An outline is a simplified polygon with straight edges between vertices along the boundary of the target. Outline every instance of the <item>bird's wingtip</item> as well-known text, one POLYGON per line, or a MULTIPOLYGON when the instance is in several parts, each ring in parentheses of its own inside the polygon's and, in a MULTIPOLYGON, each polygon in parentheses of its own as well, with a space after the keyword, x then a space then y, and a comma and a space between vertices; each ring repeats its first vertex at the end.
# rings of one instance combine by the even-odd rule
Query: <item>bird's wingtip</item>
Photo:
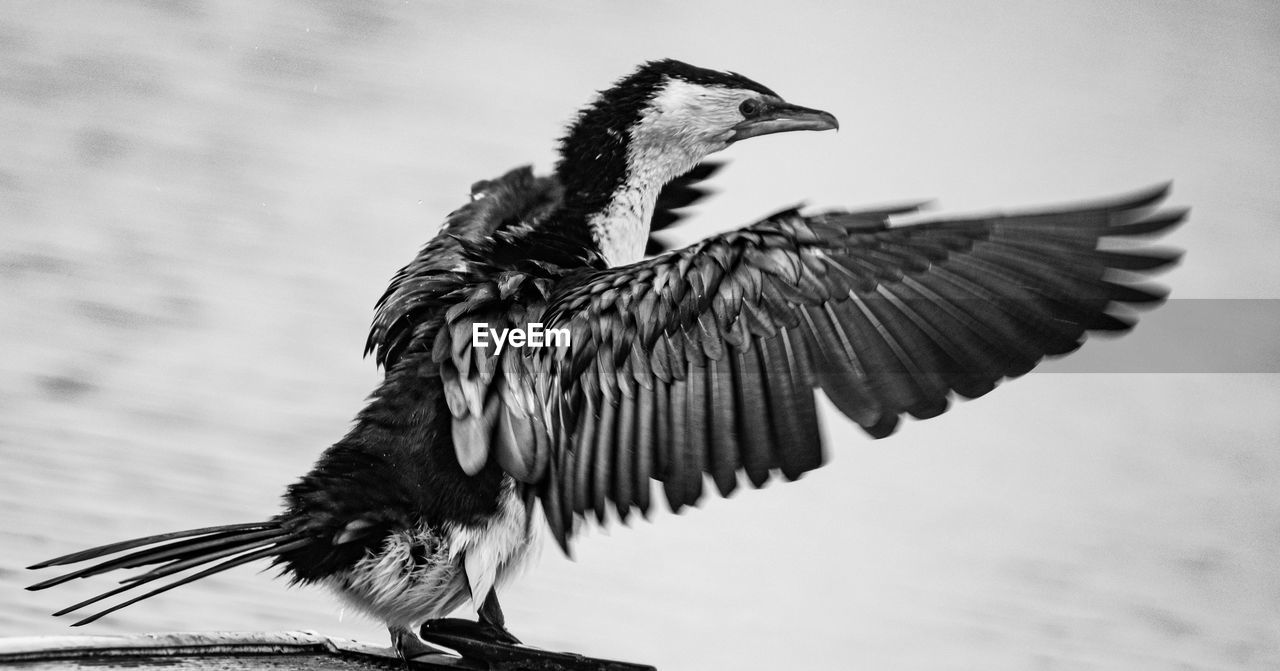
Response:
POLYGON ((1166 199, 1171 191, 1173 180, 1166 180, 1138 190, 1128 195, 1119 197, 1113 200, 1114 207, 1121 209, 1136 209, 1154 205, 1166 199))

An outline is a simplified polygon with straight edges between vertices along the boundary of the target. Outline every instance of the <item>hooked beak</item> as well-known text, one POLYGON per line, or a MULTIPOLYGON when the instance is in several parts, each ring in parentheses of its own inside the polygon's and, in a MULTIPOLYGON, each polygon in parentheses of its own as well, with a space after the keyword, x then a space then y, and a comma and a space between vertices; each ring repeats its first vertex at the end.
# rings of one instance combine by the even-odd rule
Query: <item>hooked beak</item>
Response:
POLYGON ((756 115, 733 126, 729 141, 734 142, 753 137, 776 133, 803 130, 812 130, 816 131, 838 129, 839 123, 835 116, 827 112, 795 105, 778 100, 771 101, 766 99, 762 110, 756 115))

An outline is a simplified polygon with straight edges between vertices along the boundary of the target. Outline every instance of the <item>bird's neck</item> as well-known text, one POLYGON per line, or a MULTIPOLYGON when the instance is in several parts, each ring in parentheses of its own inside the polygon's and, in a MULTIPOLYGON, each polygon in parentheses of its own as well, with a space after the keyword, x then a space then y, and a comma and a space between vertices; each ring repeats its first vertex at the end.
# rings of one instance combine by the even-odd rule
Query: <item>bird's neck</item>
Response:
POLYGON ((643 259, 656 200, 665 185, 694 166, 701 157, 679 146, 653 146, 633 141, 622 134, 607 133, 596 139, 595 147, 583 148, 564 145, 557 174, 565 190, 564 211, 568 222, 580 229, 610 266, 624 265, 643 259))

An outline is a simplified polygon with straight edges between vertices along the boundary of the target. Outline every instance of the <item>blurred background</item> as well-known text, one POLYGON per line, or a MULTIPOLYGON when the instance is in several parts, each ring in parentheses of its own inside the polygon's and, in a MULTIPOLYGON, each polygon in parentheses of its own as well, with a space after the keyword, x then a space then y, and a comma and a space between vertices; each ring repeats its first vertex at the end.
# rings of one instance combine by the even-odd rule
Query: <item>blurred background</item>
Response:
POLYGON ((318 589, 292 589, 248 567, 198 582, 74 631, 47 614, 110 585, 87 580, 38 594, 20 589, 38 578, 22 566, 86 546, 181 528, 258 520, 276 512, 281 491, 343 432, 380 374, 360 353, 375 298, 476 182, 526 162, 548 171, 558 135, 577 107, 641 61, 665 56, 744 73, 797 102, 837 113, 842 131, 766 137, 729 150, 718 191, 678 235, 686 242, 791 204, 864 205, 935 197, 937 210, 969 212, 1108 196, 1174 178, 1173 204, 1194 206, 1190 222, 1167 241, 1189 251, 1183 265, 1163 278, 1178 298, 1121 341, 1089 343, 1079 355, 927 422, 910 422, 894 437, 874 443, 828 407, 824 415, 831 464, 799 481, 708 502, 697 511, 584 535, 571 562, 553 548, 502 599, 513 631, 533 645, 652 663, 663 669, 1280 669, 1280 355, 1275 303, 1280 291, 1280 5, 1272 2, 899 2, 679 3, 17 2, 0 8, 0 635, 302 628, 385 645, 386 633, 318 589))

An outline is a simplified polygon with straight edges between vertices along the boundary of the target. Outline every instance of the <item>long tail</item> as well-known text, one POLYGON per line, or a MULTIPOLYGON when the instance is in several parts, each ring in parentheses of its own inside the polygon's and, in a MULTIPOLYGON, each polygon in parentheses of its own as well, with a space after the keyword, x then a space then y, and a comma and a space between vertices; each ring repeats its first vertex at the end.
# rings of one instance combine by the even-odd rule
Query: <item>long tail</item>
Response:
POLYGON ((84 578, 119 569, 154 567, 147 572, 125 578, 122 586, 56 612, 53 616, 61 616, 116 595, 190 569, 218 562, 197 572, 175 580, 75 622, 72 626, 84 625, 122 608, 182 585, 252 561, 281 555, 303 547, 311 541, 285 530, 278 519, 264 522, 209 527, 162 534, 113 543, 69 554, 32 565, 29 570, 74 564, 115 555, 105 561, 29 586, 27 590, 41 590, 79 578, 84 578), (127 552, 137 548, 145 548, 134 552, 127 552))

